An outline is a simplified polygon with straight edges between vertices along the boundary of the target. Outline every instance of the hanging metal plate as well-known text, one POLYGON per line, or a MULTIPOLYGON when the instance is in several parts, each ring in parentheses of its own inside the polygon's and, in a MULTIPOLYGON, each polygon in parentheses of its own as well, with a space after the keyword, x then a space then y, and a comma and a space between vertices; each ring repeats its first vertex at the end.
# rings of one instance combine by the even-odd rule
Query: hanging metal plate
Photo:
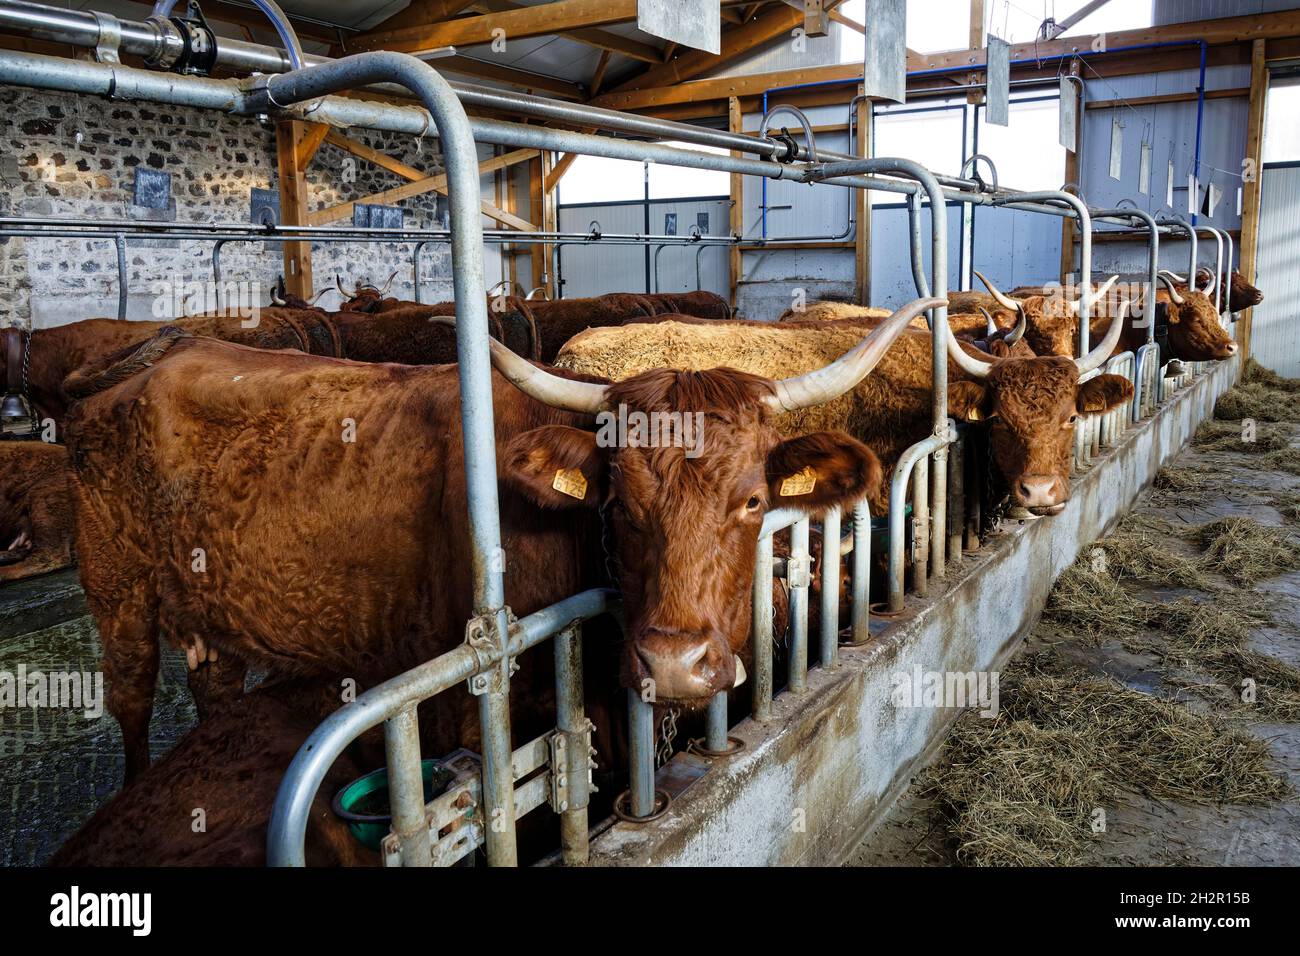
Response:
POLYGON ((985 119, 988 124, 1006 127, 1009 123, 1010 44, 998 37, 988 36, 986 54, 987 69, 986 80, 986 108, 985 119))
POLYGON ((866 31, 865 40, 864 95, 882 98, 901 103, 906 102, 906 0, 866 0, 865 21, 866 31))
POLYGON ((1071 152, 1077 152, 1077 141, 1079 98, 1079 84, 1068 76, 1062 76, 1060 80, 1059 133, 1059 144, 1071 152))
POLYGON ((639 30, 678 44, 702 50, 716 55, 720 54, 720 4, 715 0, 637 0, 637 25, 639 30))

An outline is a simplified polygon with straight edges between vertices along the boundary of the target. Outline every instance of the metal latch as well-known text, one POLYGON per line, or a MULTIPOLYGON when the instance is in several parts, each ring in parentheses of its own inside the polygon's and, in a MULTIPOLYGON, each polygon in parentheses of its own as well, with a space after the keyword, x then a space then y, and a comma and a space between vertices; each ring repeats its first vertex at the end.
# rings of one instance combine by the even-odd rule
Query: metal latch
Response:
MULTIPOLYGON (((481 672, 470 677, 468 681, 468 689, 471 694, 477 696, 487 693, 500 693, 505 690, 509 677, 518 671, 518 662, 506 654, 509 634, 497 635, 496 613, 490 612, 468 620, 466 627, 466 642, 474 651, 480 663, 481 672), (494 665, 493 658, 499 656, 494 665)), ((508 627, 512 627, 518 620, 507 606, 505 610, 508 627)))
MULTIPOLYGON (((593 771, 598 765, 595 759, 597 752, 591 742, 594 725, 588 719, 584 731, 571 733, 558 730, 548 738, 551 765, 549 802, 555 812, 564 812, 571 809, 580 809, 580 806, 571 806, 571 788, 569 759, 572 748, 585 748, 586 753, 587 783, 587 793, 597 792, 593 777, 593 771)), ((585 800, 581 806, 586 806, 585 800)))

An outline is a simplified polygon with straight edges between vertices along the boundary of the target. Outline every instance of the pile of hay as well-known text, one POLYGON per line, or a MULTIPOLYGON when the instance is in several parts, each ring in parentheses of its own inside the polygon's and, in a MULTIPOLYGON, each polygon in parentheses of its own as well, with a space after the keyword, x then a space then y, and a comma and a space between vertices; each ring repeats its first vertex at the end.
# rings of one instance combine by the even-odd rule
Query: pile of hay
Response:
MULTIPOLYGON (((1106 555, 1106 569, 1117 578, 1127 576, 1158 584, 1207 590, 1214 584, 1207 576, 1198 557, 1188 557, 1160 536, 1181 535, 1182 531, 1166 522, 1154 521, 1135 514, 1124 519, 1113 534, 1095 543, 1106 555)), ((1091 563, 1090 551, 1085 553, 1091 563)))
POLYGON ((1196 466, 1182 467, 1165 466, 1158 470, 1152 484, 1152 502, 1160 504, 1183 501, 1189 496, 1195 496, 1209 489, 1215 480, 1214 473, 1208 469, 1196 466))
POLYGON ((1300 422, 1300 380, 1283 378, 1252 361, 1248 361, 1239 383, 1218 399, 1215 410, 1215 418, 1227 421, 1239 421, 1247 418, 1268 422, 1300 422))
POLYGON ((1262 470, 1277 471, 1300 475, 1300 448, 1290 447, 1271 452, 1261 458, 1258 467, 1262 470))
POLYGON ((1289 430, 1276 424, 1260 423, 1256 427, 1253 441, 1244 441, 1242 437, 1243 430, 1239 422, 1208 420, 1198 428, 1193 440, 1195 446, 1206 451, 1221 451, 1260 454, 1286 449, 1290 446, 1289 430))
POLYGON ((971 711, 959 720, 943 751, 938 769, 927 776, 923 791, 941 809, 956 840, 958 861, 972 865, 1068 865, 1078 863, 1092 835, 1092 816, 1097 807, 1112 806, 1125 791, 1135 790, 1150 797, 1199 803, 1261 805, 1278 799, 1288 791, 1284 779, 1270 768, 1270 754, 1264 742, 1216 718, 1197 715, 1176 704, 1134 691, 1112 680, 1065 667, 1059 660, 1042 653, 1023 657, 1001 676, 1001 713, 990 721, 971 711))
POLYGON ((1293 488, 1268 492, 1268 503, 1277 510, 1286 524, 1300 524, 1300 491, 1293 488))
POLYGON ((1248 384, 1259 384, 1266 387, 1282 391, 1295 393, 1300 392, 1300 379, 1282 377, 1275 372, 1262 366, 1253 358, 1248 358, 1244 366, 1241 377, 1241 381, 1248 384))
POLYGON ((1250 517, 1228 517, 1204 524, 1197 531, 1197 536, 1206 549, 1204 560, 1205 566, 1223 574, 1239 587, 1252 587, 1264 578, 1300 567, 1300 549, 1292 536, 1284 529, 1263 525, 1250 517))

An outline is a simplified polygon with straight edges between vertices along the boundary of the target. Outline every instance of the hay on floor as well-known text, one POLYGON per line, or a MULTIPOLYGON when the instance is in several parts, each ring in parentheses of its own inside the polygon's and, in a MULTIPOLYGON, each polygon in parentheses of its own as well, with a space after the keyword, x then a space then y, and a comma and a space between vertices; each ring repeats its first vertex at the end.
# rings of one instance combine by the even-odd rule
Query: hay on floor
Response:
POLYGON ((1252 587, 1265 578, 1300 567, 1300 547, 1290 533, 1284 529, 1263 525, 1250 517, 1228 517, 1204 524, 1198 531, 1198 538, 1206 548, 1205 566, 1223 574, 1239 587, 1252 587))
POLYGON ((1001 677, 1001 714, 989 720, 973 712, 964 715, 945 744, 938 770, 929 774, 924 789, 945 815, 957 844, 957 859, 971 865, 1067 865, 1078 863, 1092 835, 1092 813, 1134 789, 1151 797, 1200 803, 1263 805, 1286 794, 1286 783, 1270 766, 1270 754, 1264 742, 1216 718, 1195 714, 1179 705, 1128 689, 1113 680, 1067 668, 1048 654, 1022 657, 1001 677))
POLYGON ((1240 422, 1208 420, 1198 428, 1193 440, 1195 446, 1204 451, 1221 451, 1251 454, 1262 454, 1288 448, 1290 444, 1290 430, 1278 424, 1258 423, 1252 441, 1243 440, 1243 431, 1240 422))

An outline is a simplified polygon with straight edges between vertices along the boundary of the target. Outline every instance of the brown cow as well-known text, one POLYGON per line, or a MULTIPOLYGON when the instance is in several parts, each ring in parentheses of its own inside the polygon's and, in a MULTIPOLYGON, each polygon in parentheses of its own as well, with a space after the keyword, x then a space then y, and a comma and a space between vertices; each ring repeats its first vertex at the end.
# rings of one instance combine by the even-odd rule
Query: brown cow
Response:
MULTIPOLYGON (((77 403, 69 423, 82 581, 99 629, 110 688, 108 706, 122 727, 130 778, 148 765, 147 732, 161 637, 191 646, 199 636, 225 660, 244 659, 275 673, 347 673, 367 687, 461 643, 471 613, 467 518, 456 367, 373 365, 252 349, 166 330, 122 364, 118 383, 77 403), (355 441, 343 441, 345 418, 355 423, 355 441)), ((597 583, 608 559, 617 564, 627 626, 621 670, 627 687, 654 679, 659 702, 695 706, 736 682, 738 656, 747 646, 754 553, 764 512, 776 502, 815 513, 877 493, 880 466, 866 446, 841 433, 823 432, 783 441, 768 421, 773 413, 828 401, 865 377, 914 314, 939 302, 927 299, 902 310, 829 365, 783 381, 720 368, 696 373, 657 369, 619 383, 580 381, 546 372, 492 340, 493 385, 508 603, 521 616, 597 583), (668 447, 632 440, 622 447, 605 447, 592 427, 593 415, 623 410, 692 415, 705 442, 668 447), (598 525, 613 543, 607 554, 598 525)), ((453 747, 466 735, 460 697, 442 694, 424 708, 453 747)))
MULTIPOLYGON (((1237 351, 1236 344, 1222 325, 1212 300, 1204 292, 1181 293, 1172 285, 1171 274, 1162 272, 1158 278, 1163 287, 1158 293, 1155 319, 1157 340, 1162 343, 1162 364, 1174 359, 1186 361, 1206 361, 1227 359, 1237 351)), ((1070 302, 1053 293, 1016 298, 1006 296, 981 275, 982 279, 1004 309, 1024 308, 1030 317, 1026 337, 1037 354, 1073 355, 1077 350, 1079 302, 1070 302)), ((1105 335, 1111 324, 1115 303, 1107 294, 1115 276, 1092 294, 1090 310, 1090 339, 1095 342, 1105 335)), ((1135 350, 1148 342, 1148 330, 1144 320, 1129 313, 1113 354, 1135 350)))
POLYGON ((12 581, 68 567, 72 561, 73 516, 69 485, 70 470, 67 448, 37 440, 0 440, 0 581, 12 581))
MULTIPOLYGON (((1079 376, 1098 367, 1109 354, 1122 327, 1118 327, 1084 359, 989 355, 949 335, 949 413, 960 420, 989 422, 993 457, 1009 484, 1014 503, 1038 515, 1056 514, 1069 498, 1069 470, 1075 421, 1080 413, 1104 412, 1129 400, 1133 385, 1120 375, 1100 375, 1080 383, 1079 376)), ((765 375, 788 374, 815 367, 862 333, 860 322, 773 323, 734 322, 701 324, 671 323, 593 330, 575 338, 563 350, 557 364, 585 374, 632 376, 647 367, 673 366, 685 369, 723 365, 765 375)), ((834 403, 779 418, 776 426, 789 437, 813 427, 841 428, 863 441, 878 455, 888 474, 903 451, 931 433, 931 335, 911 328, 900 336, 872 375, 834 403)), ((869 500, 878 515, 887 507, 887 485, 869 500)))
POLYGON ((654 307, 658 314, 683 314, 705 319, 727 320, 732 318, 732 311, 727 301, 717 294, 701 290, 677 293, 651 293, 644 296, 654 307))
MULTIPOLYGON (((1260 305, 1264 299, 1262 291, 1246 280, 1240 271, 1232 270, 1230 274, 1231 289, 1230 306, 1234 312, 1260 305)), ((1212 299, 1213 293, 1212 280, 1221 283, 1225 280, 1221 274, 1216 281, 1213 269, 1202 266, 1197 271, 1197 284, 1200 291, 1211 290, 1207 293, 1212 299)), ((1186 278, 1170 273, 1180 291, 1185 291, 1187 287, 1186 278)))
POLYGON ((27 347, 30 356, 24 391, 41 416, 53 419, 57 430, 61 432, 69 404, 62 385, 72 371, 139 343, 171 324, 191 332, 261 348, 296 349, 326 355, 339 355, 339 341, 331 316, 323 310, 270 307, 260 309, 254 326, 245 327, 255 319, 237 316, 190 316, 165 322, 96 318, 1 338, 7 353, 15 347, 27 347))
MULTIPOLYGON (((60 847, 49 863, 53 866, 136 867, 143 866, 265 866, 269 817, 281 781, 293 757, 324 715, 304 706, 321 697, 319 686, 299 679, 261 687, 227 705, 186 734, 166 755, 118 793, 60 847), (202 810, 203 827, 195 828, 195 811, 202 810)), ((345 753, 332 767, 310 811, 306 844, 307 863, 314 866, 378 865, 378 856, 352 837, 345 823, 332 813, 330 798, 342 786, 363 774, 361 766, 345 753)), ((333 706, 339 704, 335 683, 333 706)))

